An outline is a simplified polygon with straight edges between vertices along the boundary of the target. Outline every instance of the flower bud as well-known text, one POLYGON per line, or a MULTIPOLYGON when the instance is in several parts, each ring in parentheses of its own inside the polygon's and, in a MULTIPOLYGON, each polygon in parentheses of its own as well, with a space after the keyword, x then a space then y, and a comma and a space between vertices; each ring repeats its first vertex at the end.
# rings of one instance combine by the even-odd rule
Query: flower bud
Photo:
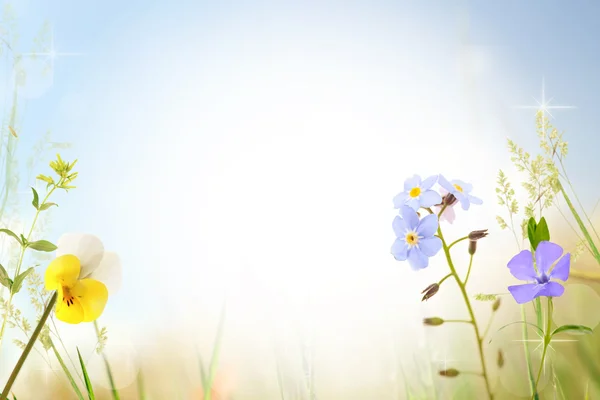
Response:
POLYGON ((455 205, 458 200, 453 194, 449 193, 442 198, 442 205, 449 206, 455 205))
POLYGON ((439 326, 443 324, 444 322, 444 320, 438 317, 434 317, 432 318, 425 318, 423 319, 423 323, 424 325, 435 326, 439 326))
POLYGON ((437 293, 440 287, 438 283, 435 283, 430 285, 421 292, 421 294, 424 294, 422 301, 426 301, 437 293))
POLYGON ((453 368, 452 368, 444 370, 438 372, 440 376, 451 377, 455 377, 459 375, 459 371, 453 368))
POLYGON ((483 230, 479 230, 473 231, 468 235, 470 241, 476 241, 487 236, 488 235, 487 230, 487 229, 483 230))
POLYGON ((469 244, 468 251, 471 256, 472 256, 475 254, 477 246, 477 241, 475 241, 471 240, 470 242, 469 240, 469 244))
POLYGON ((495 312, 499 309, 501 303, 500 301, 500 297, 498 297, 494 302, 492 306, 492 311, 495 312))
POLYGON ((499 368, 502 368, 504 364, 504 358, 503 353, 499 348, 498 353, 497 360, 497 364, 499 368))

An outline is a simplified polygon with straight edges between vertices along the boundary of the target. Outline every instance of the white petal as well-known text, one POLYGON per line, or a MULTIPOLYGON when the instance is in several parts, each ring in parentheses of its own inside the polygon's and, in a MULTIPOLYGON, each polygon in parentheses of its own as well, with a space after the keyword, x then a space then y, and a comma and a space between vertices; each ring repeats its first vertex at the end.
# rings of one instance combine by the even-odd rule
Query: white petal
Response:
POLYGON ((115 252, 105 252, 103 257, 99 265, 88 278, 99 280, 107 286, 110 297, 120 290, 122 279, 122 270, 120 258, 115 252))
POLYGON ((62 255, 69 254, 75 255, 80 260, 81 266, 80 278, 87 278, 98 266, 103 257, 104 251, 104 247, 100 239, 93 235, 76 233, 69 233, 62 236, 58 239, 56 253, 57 257, 62 255))

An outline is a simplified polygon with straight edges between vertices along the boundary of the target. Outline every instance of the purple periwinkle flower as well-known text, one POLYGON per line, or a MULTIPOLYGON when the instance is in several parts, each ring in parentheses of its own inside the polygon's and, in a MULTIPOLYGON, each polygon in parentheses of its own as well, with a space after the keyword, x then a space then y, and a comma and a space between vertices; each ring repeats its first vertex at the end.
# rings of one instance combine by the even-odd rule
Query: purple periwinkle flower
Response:
POLYGON ((428 208, 440 203, 442 200, 440 194, 431 189, 437 181, 438 176, 432 176, 422 181, 419 175, 414 175, 413 177, 406 180, 404 184, 404 191, 393 198, 394 208, 400 208, 406 205, 416 211, 420 208, 428 208))
POLYGON ((393 222, 393 228, 397 238, 392 246, 391 252, 397 261, 404 261, 408 260, 413 270, 425 269, 428 265, 428 258, 434 256, 442 247, 442 240, 434 235, 438 228, 438 220, 436 215, 432 214, 426 216, 420 220, 416 212, 411 208, 407 206, 403 206, 400 210, 400 215, 396 216, 393 222))
POLYGON ((570 253, 566 253, 563 257, 563 248, 556 244, 548 241, 543 241, 539 243, 535 252, 535 258, 537 269, 535 271, 532 254, 529 250, 523 250, 512 258, 507 265, 512 275, 521 280, 530 282, 532 283, 510 286, 507 288, 518 304, 523 304, 531 301, 535 298, 540 296, 553 297, 558 297, 562 295, 564 291, 564 287, 558 282, 551 281, 551 279, 557 279, 564 282, 568 279, 570 271, 570 253))
POLYGON ((484 204, 482 200, 470 194, 472 190, 472 185, 463 181, 459 180, 455 180, 449 181, 441 175, 439 175, 438 180, 439 185, 457 198, 461 205, 464 210, 468 210, 471 204, 479 205, 484 204))

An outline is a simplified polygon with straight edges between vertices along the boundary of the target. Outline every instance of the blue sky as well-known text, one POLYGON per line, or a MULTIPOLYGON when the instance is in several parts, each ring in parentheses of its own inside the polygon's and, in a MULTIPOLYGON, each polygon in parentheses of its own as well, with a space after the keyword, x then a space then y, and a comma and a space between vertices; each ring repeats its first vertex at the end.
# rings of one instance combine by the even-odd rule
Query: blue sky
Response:
MULTIPOLYGON (((385 122, 401 124, 408 118, 428 120, 441 155, 446 142, 456 142, 456 151, 450 157, 463 157, 464 164, 453 169, 456 174, 470 171, 492 201, 496 166, 476 171, 467 164, 491 158, 508 166, 508 153, 501 147, 507 134, 533 149, 535 142, 533 111, 513 109, 514 105, 535 104, 545 77, 547 94, 557 104, 578 106, 554 113, 558 128, 566 130, 571 146, 568 167, 578 169, 575 183, 590 206, 598 196, 598 189, 590 183, 598 166, 596 123, 599 59, 597 15, 600 6, 589 2, 431 2, 283 2, 106 1, 93 5, 74 1, 52 2, 30 1, 16 8, 22 41, 19 51, 29 51, 27 44, 46 19, 54 26, 56 51, 86 53, 77 57, 60 57, 55 61, 54 84, 39 98, 27 100, 19 149, 25 155, 34 139, 50 128, 57 140, 75 144, 64 156, 81 159, 79 189, 58 199, 53 238, 65 231, 87 231, 102 237, 108 248, 121 254, 125 268, 123 288, 107 312, 107 318, 126 322, 133 311, 139 321, 159 325, 170 319, 186 321, 178 295, 188 304, 198 301, 216 314, 220 300, 203 304, 202 292, 218 297, 222 283, 245 263, 277 265, 284 260, 300 267, 314 263, 305 282, 334 282, 339 271, 325 272, 340 250, 326 248, 327 236, 313 227, 328 219, 342 223, 351 212, 365 226, 387 210, 405 175, 393 182, 374 176, 394 164, 389 138, 372 132, 396 129, 385 122), (277 257, 264 254, 268 245, 287 233, 272 230, 283 227, 288 214, 305 230, 295 238, 300 248, 292 255, 281 250, 277 257), (457 54, 467 42, 482 66, 475 66, 471 93, 465 89, 471 77, 455 67, 457 54), (326 135, 342 126, 351 131, 354 125, 365 129, 351 137, 326 135), (273 173, 290 158, 296 160, 281 177, 273 173), (309 182, 303 182, 305 164, 315 161, 309 182), (268 104, 275 122, 255 104, 268 104), (478 128, 463 138, 458 127, 473 128, 478 128), (460 20, 468 15, 468 37, 460 20), (294 149, 302 149, 308 156, 295 158, 294 149), (337 204, 347 202, 345 211, 334 211, 337 204), (446 126, 443 118, 453 118, 455 126, 446 126), (331 103, 349 104, 337 111, 331 103), (352 141, 345 153, 343 140, 352 141), (272 178, 256 179, 256 172, 272 178), (295 134, 280 133, 288 128, 295 134)), ((369 263, 367 250, 348 273, 360 282, 359 266, 369 263)), ((287 275, 303 280, 299 273, 271 271, 276 286, 280 286, 287 275)), ((398 158, 404 157, 402 149, 417 145, 418 137, 398 142, 398 158)), ((381 257, 388 258, 388 230, 381 234, 381 257)), ((456 160, 438 160, 429 174, 456 160)), ((415 159, 410 166, 427 169, 426 162, 415 159)), ((322 230, 336 235, 333 222, 322 230)), ((385 284, 372 277, 373 288, 385 284)), ((349 296, 351 285, 338 291, 349 296)), ((398 128, 398 135, 411 134, 398 128)), ((343 239, 333 242, 343 248, 343 239)))

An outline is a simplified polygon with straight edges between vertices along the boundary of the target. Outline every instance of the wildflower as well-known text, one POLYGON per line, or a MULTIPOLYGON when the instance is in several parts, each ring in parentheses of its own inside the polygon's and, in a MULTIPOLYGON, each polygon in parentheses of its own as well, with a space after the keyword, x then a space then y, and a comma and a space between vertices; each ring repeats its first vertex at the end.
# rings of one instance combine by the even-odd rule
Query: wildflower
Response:
POLYGON ((453 180, 450 182, 445 178, 441 175, 439 175, 438 180, 440 186, 456 197, 464 210, 468 210, 471 204, 479 205, 484 204, 482 200, 470 194, 472 190, 472 185, 459 180, 453 180))
POLYGON ((568 280, 570 269, 570 254, 566 253, 561 259, 564 250, 558 245, 548 241, 542 241, 538 245, 535 255, 537 270, 534 267, 532 253, 528 250, 522 251, 511 259, 507 265, 512 275, 521 280, 526 281, 530 281, 532 283, 510 286, 507 288, 518 304, 523 304, 528 302, 539 296, 558 297, 562 295, 564 291, 564 287, 558 282, 551 281, 551 279, 558 279, 564 282, 568 280), (554 266, 551 271, 552 264, 554 266))
POLYGON ((411 208, 407 206, 403 206, 400 211, 401 215, 395 217, 393 224, 394 231, 397 238, 392 247, 391 252, 397 261, 404 261, 408 260, 411 266, 415 270, 422 269, 428 267, 428 258, 433 256, 443 247, 440 238, 433 236, 438 228, 438 221, 436 216, 431 214, 426 216, 420 220, 415 211, 411 208))
POLYGON ((413 177, 406 180, 404 184, 404 191, 393 198, 394 207, 398 209, 406 205, 416 211, 420 208, 426 208, 431 207, 441 202, 442 200, 441 196, 436 192, 431 189, 437 181, 437 176, 432 176, 422 181, 419 175, 414 175, 413 177))
POLYGON ((481 230, 473 231, 468 235, 469 240, 469 244, 468 251, 470 255, 474 255, 476 251, 477 247, 477 241, 482 238, 486 237, 488 235, 487 230, 486 228, 485 230, 481 230))
POLYGON ((94 321, 102 314, 108 299, 110 285, 112 293, 116 290, 116 284, 120 279, 120 265, 118 257, 113 253, 105 252, 102 242, 95 236, 83 234, 68 234, 62 236, 57 243, 57 256, 49 265, 45 274, 45 289, 58 291, 58 300, 56 308, 56 315, 59 320, 73 324, 94 321))

